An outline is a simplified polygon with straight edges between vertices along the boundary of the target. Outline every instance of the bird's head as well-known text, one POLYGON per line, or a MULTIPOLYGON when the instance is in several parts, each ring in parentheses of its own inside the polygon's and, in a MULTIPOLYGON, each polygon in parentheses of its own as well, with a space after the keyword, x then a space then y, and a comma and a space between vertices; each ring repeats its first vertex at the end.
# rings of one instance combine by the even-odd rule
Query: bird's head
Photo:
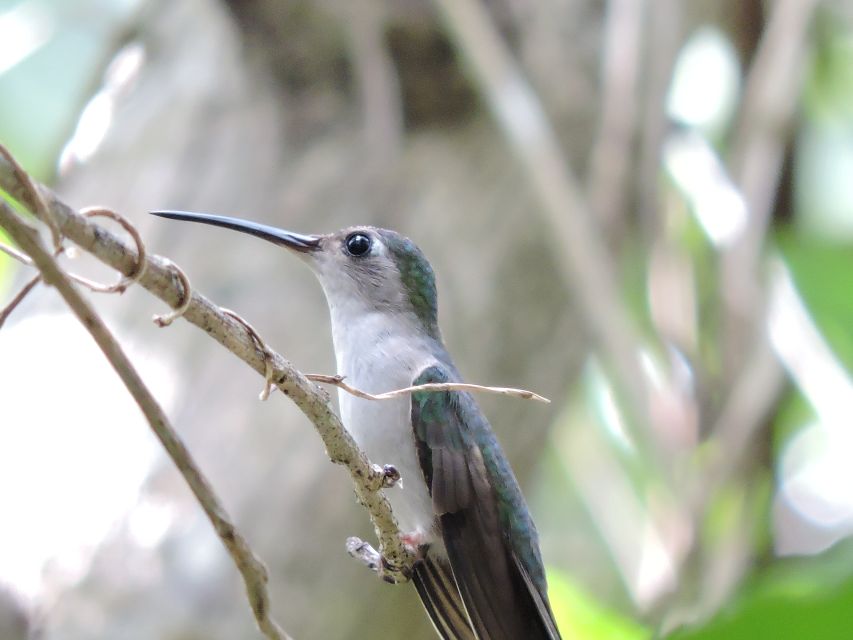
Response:
POLYGON ((369 226, 358 226, 323 235, 304 235, 253 222, 231 217, 179 211, 156 211, 151 214, 172 219, 199 222, 251 234, 286 248, 300 257, 308 264, 320 280, 330 308, 337 321, 345 322, 360 314, 383 313, 413 321, 431 337, 438 338, 437 315, 437 297, 433 270, 422 252, 412 241, 396 232, 369 226))

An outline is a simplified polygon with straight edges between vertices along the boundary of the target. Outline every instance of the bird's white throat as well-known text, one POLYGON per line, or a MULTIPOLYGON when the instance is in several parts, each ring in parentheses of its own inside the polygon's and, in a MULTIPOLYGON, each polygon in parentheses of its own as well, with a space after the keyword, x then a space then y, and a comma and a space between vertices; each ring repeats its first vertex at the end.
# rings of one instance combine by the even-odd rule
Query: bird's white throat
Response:
MULTIPOLYGON (((330 302, 333 337, 339 374, 346 376, 347 383, 365 392, 376 394, 410 386, 420 371, 436 362, 428 341, 404 320, 378 312, 350 313, 354 310, 345 302, 343 308, 330 302)), ((341 390, 339 394, 341 417, 345 426, 373 464, 393 464, 401 474, 403 486, 385 491, 403 533, 423 533, 430 541, 434 526, 432 502, 419 465, 411 421, 411 396, 407 395, 388 400, 374 401, 355 397, 341 390)))

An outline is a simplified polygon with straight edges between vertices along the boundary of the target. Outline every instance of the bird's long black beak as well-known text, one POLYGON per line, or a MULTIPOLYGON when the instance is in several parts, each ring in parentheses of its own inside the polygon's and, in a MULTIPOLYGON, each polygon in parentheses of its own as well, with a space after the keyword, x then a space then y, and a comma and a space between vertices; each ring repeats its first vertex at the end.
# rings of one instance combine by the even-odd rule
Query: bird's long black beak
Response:
POLYGON ((320 236, 300 234, 253 222, 233 217, 182 211, 164 210, 160 211, 151 211, 151 215, 177 220, 197 222, 226 228, 253 235, 282 246, 305 253, 317 250, 320 242, 320 236))

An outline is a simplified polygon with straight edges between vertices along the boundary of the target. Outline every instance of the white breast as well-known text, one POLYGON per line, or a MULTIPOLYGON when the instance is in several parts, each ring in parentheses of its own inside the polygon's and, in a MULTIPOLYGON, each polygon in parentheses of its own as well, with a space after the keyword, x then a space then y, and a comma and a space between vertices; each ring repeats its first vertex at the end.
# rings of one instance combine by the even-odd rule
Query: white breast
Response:
MULTIPOLYGON (((411 398, 408 394, 391 400, 373 401, 355 397, 341 390, 339 394, 341 417, 345 426, 373 464, 393 464, 401 474, 403 485, 387 490, 386 494, 403 533, 416 533, 427 536, 424 542, 431 542, 435 519, 430 496, 419 465, 411 423, 411 398)), ((339 374, 344 375, 350 385, 367 392, 377 394, 409 386, 418 373, 435 362, 427 342, 418 343, 417 333, 402 326, 391 326, 386 315, 375 313, 365 314, 353 321, 351 314, 347 322, 336 322, 333 311, 333 334, 339 374)))

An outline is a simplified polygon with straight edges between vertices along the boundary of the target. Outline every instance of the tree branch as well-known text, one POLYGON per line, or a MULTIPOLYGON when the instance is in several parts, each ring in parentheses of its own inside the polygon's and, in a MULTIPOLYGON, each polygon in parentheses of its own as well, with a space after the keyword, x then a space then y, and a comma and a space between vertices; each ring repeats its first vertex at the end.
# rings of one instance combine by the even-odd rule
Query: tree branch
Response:
POLYGON ((596 138, 590 156, 590 168, 586 186, 590 208, 602 227, 611 234, 620 227, 626 214, 627 189, 630 164, 633 160, 632 147, 635 134, 638 106, 637 83, 642 60, 641 45, 643 26, 643 3, 639 0, 610 0, 607 4, 603 38, 601 115, 596 138))
POLYGON ((1 329, 6 320, 11 314, 34 288, 41 282, 41 275, 39 274, 32 278, 26 283, 23 286, 7 305, 0 309, 0 327, 1 329))
POLYGON ((486 386, 468 383, 430 383, 402 388, 378 394, 368 393, 353 387, 346 383, 344 375, 306 374, 307 379, 317 382, 333 385, 356 397, 378 401, 395 398, 418 391, 454 391, 482 392, 515 397, 523 399, 536 401, 548 404, 550 400, 534 392, 522 389, 503 387, 486 386))
MULTIPOLYGON (((328 394, 305 378, 288 360, 271 350, 266 353, 258 349, 252 337, 240 322, 230 317, 203 295, 193 291, 183 318, 199 327, 263 376, 272 367, 271 380, 309 419, 322 439, 331 460, 346 467, 353 481, 357 498, 367 509, 379 540, 383 561, 381 572, 386 581, 400 582, 409 580, 415 557, 400 539, 398 526, 388 501, 381 490, 385 481, 384 475, 368 462, 331 407, 328 394)), ((137 251, 126 246, 113 234, 93 224, 64 203, 50 190, 42 185, 34 184, 44 203, 44 211, 32 211, 41 218, 49 216, 55 220, 62 234, 106 264, 129 277, 137 273, 137 251)), ((186 299, 186 292, 168 261, 160 256, 151 255, 146 258, 144 271, 139 279, 140 285, 173 308, 181 305, 186 299)), ((0 188, 19 201, 28 204, 33 201, 26 184, 22 183, 9 160, 0 154, 0 188)))
POLYGON ((73 312, 88 331, 113 367, 142 411, 154 432, 181 473, 233 559, 244 580, 248 598, 260 630, 271 640, 292 640, 270 616, 270 600, 266 584, 268 579, 265 567, 252 551, 245 539, 238 531, 184 444, 174 430, 162 408, 148 389, 117 341, 86 299, 79 293, 48 251, 43 247, 36 231, 23 222, 5 201, 0 201, 0 224, 17 244, 28 254, 39 269, 45 283, 55 287, 73 312))
POLYGON ((746 228, 723 255, 721 279, 726 313, 726 355, 736 370, 744 365, 742 356, 754 338, 755 322, 764 316, 764 298, 760 284, 760 260, 784 160, 785 148, 790 136, 804 74, 808 28, 819 0, 779 0, 774 3, 746 80, 741 108, 737 118, 729 162, 733 178, 744 198, 749 213, 746 228))
MULTIPOLYGON (((747 77, 743 101, 737 121, 732 152, 729 159, 732 175, 746 202, 749 214, 746 228, 737 240, 722 256, 720 290, 724 295, 726 354, 733 374, 726 386, 726 399, 714 421, 712 431, 722 454, 709 471, 715 487, 721 485, 731 472, 739 458, 734 452, 741 451, 752 439, 764 423, 764 418, 784 388, 784 380, 781 365, 773 355, 763 326, 767 319, 766 300, 761 284, 761 255, 781 173, 786 142, 790 136, 803 77, 808 27, 819 0, 778 0, 774 4, 747 77)), ((710 486, 702 490, 705 497, 711 495, 710 486)))

